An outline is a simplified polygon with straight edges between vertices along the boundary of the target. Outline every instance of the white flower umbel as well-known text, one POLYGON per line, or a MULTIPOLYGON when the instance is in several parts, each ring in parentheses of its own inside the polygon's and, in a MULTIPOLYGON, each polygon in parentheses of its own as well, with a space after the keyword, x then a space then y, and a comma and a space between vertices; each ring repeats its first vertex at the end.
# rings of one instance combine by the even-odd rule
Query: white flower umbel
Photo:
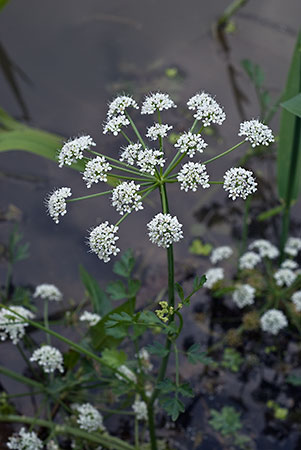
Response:
POLYGON ((72 195, 70 188, 66 187, 62 187, 54 191, 47 197, 45 201, 48 213, 57 225, 59 222, 59 216, 63 216, 67 213, 66 206, 66 199, 72 195))
POLYGON ((257 147, 255 146, 263 145, 267 146, 274 141, 274 137, 270 128, 257 120, 251 120, 249 121, 245 121, 240 124, 240 128, 238 136, 245 136, 245 140, 250 142, 252 147, 257 147))
POLYGON ((45 345, 34 351, 29 361, 36 362, 41 367, 45 373, 52 373, 56 370, 58 370, 62 373, 64 372, 63 361, 63 357, 60 351, 54 347, 47 345, 45 345))
POLYGON ((116 246, 116 241, 120 238, 116 234, 118 230, 118 226, 113 225, 106 221, 105 222, 97 226, 91 230, 88 242, 91 252, 96 254, 100 260, 107 262, 111 260, 110 256, 112 255, 116 256, 121 250, 116 246))
POLYGON ((54 285, 52 284, 47 284, 45 283, 37 286, 33 295, 34 298, 40 297, 41 299, 51 301, 61 301, 63 297, 63 295, 59 289, 54 285))
POLYGON ((141 195, 138 193, 141 185, 136 185, 134 181, 124 182, 118 185, 113 189, 112 196, 112 204, 115 208, 117 212, 118 212, 122 215, 126 213, 131 213, 133 210, 138 211, 144 209, 141 200, 141 195))
POLYGON ((47 442, 46 446, 46 450, 60 450, 59 446, 58 445, 54 440, 51 440, 47 442))
POLYGON ((137 383, 137 378, 133 371, 129 369, 126 365, 122 365, 118 367, 118 372, 116 372, 116 376, 119 380, 127 382, 128 380, 134 382, 132 383, 137 383), (122 374, 126 377, 124 377, 120 374, 122 374), (118 373, 119 372, 121 373, 118 373))
POLYGON ((281 286, 287 286, 287 287, 291 286, 294 281, 296 280, 297 276, 292 270, 284 268, 285 269, 282 268, 280 269, 274 273, 274 278, 276 282, 277 286, 283 287, 281 286))
POLYGON ((206 170, 206 165, 196 162, 189 162, 184 164, 179 172, 177 176, 177 180, 179 181, 181 190, 183 190, 186 192, 189 190, 196 191, 199 186, 202 186, 202 188, 210 188, 209 180, 209 176, 206 170))
POLYGON ((257 184, 254 177, 252 172, 240 167, 237 168, 232 168, 226 171, 224 178, 223 188, 229 193, 229 197, 233 200, 239 197, 246 199, 248 195, 253 194, 258 189, 256 188, 257 184))
POLYGON ((81 136, 75 139, 72 139, 65 143, 59 153, 58 158, 59 163, 59 167, 63 167, 63 165, 70 165, 78 160, 82 159, 84 155, 83 152, 90 149, 92 146, 96 146, 96 144, 91 137, 92 136, 87 135, 85 136, 81 136))
POLYGON ((3 308, 0 311, 0 339, 4 340, 8 337, 11 339, 13 344, 17 344, 21 338, 22 339, 25 334, 25 328, 29 325, 23 319, 17 316, 14 312, 22 316, 27 319, 34 319, 34 314, 30 311, 21 306, 10 306, 10 311, 3 308))
POLYGON ((94 326, 101 320, 101 316, 95 313, 92 313, 88 311, 84 311, 79 318, 80 321, 84 322, 88 322, 89 326, 94 326))
POLYGON ((232 295, 232 299, 235 304, 240 308, 242 308, 248 305, 252 305, 254 302, 255 295, 255 291, 254 287, 253 287, 248 284, 243 284, 245 285, 237 286, 235 290, 232 295))
POLYGON ((111 133, 115 136, 117 136, 121 130, 122 127, 127 127, 130 123, 126 116, 124 115, 120 115, 110 118, 104 125, 103 130, 103 134, 111 133))
POLYGON ((141 114, 152 114, 156 112, 156 111, 160 111, 167 110, 174 107, 175 108, 177 107, 173 101, 168 94, 160 93, 162 92, 156 92, 158 93, 154 93, 147 96, 146 97, 142 104, 141 110, 141 114))
POLYGON ((210 268, 205 274, 206 278, 206 282, 204 283, 204 287, 210 289, 219 281, 223 280, 224 278, 224 270, 221 268, 210 268))
POLYGON ((86 431, 91 432, 99 430, 103 431, 105 428, 103 424, 103 418, 99 411, 89 403, 86 403, 76 407, 77 412, 78 411, 79 415, 77 419, 77 422, 80 428, 86 431))
POLYGON ((22 427, 19 432, 10 437, 7 443, 7 448, 11 449, 12 450, 38 450, 43 449, 43 443, 38 437, 36 433, 32 431, 27 432, 25 428, 22 427))
POLYGON ((154 176, 156 166, 158 166, 163 167, 165 162, 164 155, 162 151, 154 149, 150 149, 146 148, 138 153, 137 164, 137 165, 140 169, 140 171, 145 173, 149 173, 154 176))
POLYGON ((258 239, 249 245, 249 249, 252 250, 257 250, 262 258, 266 257, 270 259, 274 259, 278 257, 279 256, 279 252, 277 248, 272 244, 268 241, 264 239, 258 239))
POLYGON ((83 179, 86 183, 88 189, 91 187, 93 183, 97 183, 100 181, 107 182, 107 174, 112 168, 104 156, 98 156, 87 162, 85 169, 83 173, 83 179))
POLYGON ((281 268, 286 269, 296 270, 299 266, 298 266, 297 262, 294 261, 290 259, 287 259, 281 263, 281 268))
POLYGON ((167 132, 173 128, 172 126, 166 124, 162 124, 156 123, 155 124, 147 129, 147 132, 146 137, 147 137, 151 140, 156 141, 159 137, 163 138, 167 136, 167 132))
POLYGON ((153 365, 150 360, 150 356, 148 351, 144 348, 141 348, 136 356, 137 357, 139 358, 141 366, 144 371, 149 372, 153 369, 153 365))
POLYGON ((177 242, 183 238, 182 226, 179 222, 176 216, 173 217, 169 214, 158 213, 147 225, 149 238, 152 243, 156 244, 160 247, 167 248, 175 242, 177 242))
POLYGON ((297 291, 292 295, 291 299, 295 306, 295 308, 297 312, 301 312, 301 291, 297 291))
POLYGON ((135 413, 137 420, 144 420, 146 421, 148 417, 147 410, 147 406, 145 402, 140 400, 140 399, 138 396, 135 400, 135 401, 132 406, 132 408, 135 413))
POLYGON ((118 96, 113 100, 109 103, 107 115, 110 120, 113 116, 120 115, 124 115, 127 108, 131 107, 135 109, 139 109, 139 107, 137 103, 131 96, 127 95, 121 95, 119 96, 118 96))
POLYGON ((196 119, 202 121, 204 126, 208 126, 212 123, 221 125, 224 121, 226 119, 226 115, 221 107, 212 96, 205 92, 201 92, 191 97, 187 103, 189 110, 194 110, 197 112, 193 115, 196 119))
POLYGON ((281 329, 287 327, 288 323, 286 316, 284 315, 282 311, 276 309, 273 309, 266 311, 261 318, 260 321, 261 326, 262 330, 270 333, 274 335, 277 335, 281 329))
POLYGON ((301 249, 301 239, 299 238, 293 237, 289 237, 286 243, 284 251, 285 251, 285 253, 291 256, 297 256, 298 253, 301 249))
POLYGON ((211 263, 214 264, 225 259, 227 259, 231 257, 233 253, 233 250, 228 246, 222 246, 215 248, 212 252, 210 258, 211 263))
POLYGON ((175 144, 175 147, 180 149, 181 153, 185 153, 187 152, 188 157, 192 157, 194 156, 196 152, 201 153, 203 153, 203 151, 208 145, 204 140, 199 134, 194 134, 190 132, 184 132, 179 138, 175 144))
POLYGON ((130 144, 124 148, 122 148, 122 152, 120 156, 120 160, 121 162, 125 162, 130 165, 134 165, 138 157, 138 154, 142 148, 142 146, 139 142, 134 144, 130 144))
POLYGON ((248 269, 250 270, 254 269, 255 266, 261 262, 261 258, 257 253, 250 251, 242 255, 239 259, 239 269, 248 269))

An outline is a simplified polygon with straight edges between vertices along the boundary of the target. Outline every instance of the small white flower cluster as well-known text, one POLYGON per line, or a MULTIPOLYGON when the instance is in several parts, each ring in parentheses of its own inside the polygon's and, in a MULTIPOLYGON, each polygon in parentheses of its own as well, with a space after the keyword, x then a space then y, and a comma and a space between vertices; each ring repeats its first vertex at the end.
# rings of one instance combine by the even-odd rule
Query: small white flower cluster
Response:
POLYGON ((272 244, 268 241, 264 239, 259 239, 250 244, 249 247, 250 250, 254 250, 254 249, 258 251, 261 258, 265 258, 266 257, 270 259, 274 259, 278 257, 279 256, 279 252, 277 248, 272 244))
POLYGON ((198 120, 203 121, 204 127, 208 126, 212 123, 221 125, 224 121, 226 119, 226 115, 221 107, 212 96, 205 92, 201 92, 191 97, 187 103, 188 109, 192 110, 196 110, 194 117, 198 120))
POLYGON ((239 259, 239 269, 250 269, 248 270, 254 269, 255 266, 261 262, 261 258, 257 253, 250 251, 242 255, 239 259))
POLYGON ((160 93, 162 92, 156 92, 158 93, 151 94, 145 97, 145 99, 143 102, 141 109, 141 114, 152 114, 158 111, 168 110, 168 109, 177 107, 173 101, 168 94, 160 93))
POLYGON ((142 147, 142 145, 138 142, 134 144, 129 144, 129 145, 122 149, 123 150, 120 156, 120 160, 121 162, 125 162, 130 165, 134 165, 138 157, 138 154, 142 147))
POLYGON ((144 150, 140 151, 137 155, 137 162, 136 160, 137 165, 140 169, 140 171, 145 173, 149 173, 154 176, 156 166, 158 166, 163 167, 165 162, 164 155, 163 151, 154 149, 145 148, 144 150))
POLYGON ((181 153, 185 153, 187 152, 188 157, 192 157, 194 156, 196 152, 203 153, 203 151, 208 145, 200 135, 192 133, 190 131, 188 132, 184 132, 179 138, 175 144, 175 147, 180 149, 181 153))
POLYGON ((30 361, 39 363, 37 364, 42 367, 42 368, 45 373, 52 373, 56 370, 58 370, 62 373, 64 372, 63 361, 63 357, 60 351, 54 347, 47 345, 45 345, 34 351, 30 359, 30 361))
POLYGON ((147 137, 151 140, 156 141, 159 137, 163 138, 167 136, 167 132, 173 128, 173 127, 167 124, 163 124, 155 123, 155 124, 147 129, 147 132, 146 137, 147 137))
POLYGON ((19 432, 19 433, 9 437, 9 440, 6 445, 9 449, 14 450, 38 450, 43 449, 43 442, 40 440, 35 432, 27 432, 25 428, 22 427, 19 432))
POLYGON ((222 246, 215 248, 212 252, 210 258, 211 263, 214 264, 225 259, 227 259, 231 257, 233 253, 233 250, 228 246, 222 246))
POLYGON ((286 317, 283 313, 282 311, 276 309, 273 309, 266 311, 261 318, 260 321, 261 326, 262 330, 270 333, 274 335, 278 334, 280 330, 288 326, 288 322, 286 317))
POLYGON ((141 195, 138 193, 141 185, 136 185, 134 181, 124 182, 118 185, 113 189, 112 196, 112 204, 115 208, 117 212, 118 212, 122 215, 126 213, 131 213, 133 210, 138 211, 143 209, 143 205, 141 201, 141 195))
POLYGON ((250 142, 253 148, 260 145, 264 145, 267 146, 274 141, 274 137, 271 130, 268 126, 263 124, 257 120, 251 120, 249 121, 245 121, 240 124, 240 129, 238 135, 241 136, 246 136, 245 140, 250 142))
POLYGON ((238 286, 233 293, 232 298, 233 302, 240 308, 242 308, 248 305, 252 305, 254 303, 255 293, 255 288, 248 284, 243 284, 245 285, 238 286))
POLYGON ((291 237, 289 237, 286 243, 284 251, 285 251, 285 253, 291 256, 297 256, 298 253, 301 249, 301 238, 291 237))
POLYGON ((66 206, 66 199, 72 195, 71 190, 70 188, 66 187, 62 187, 52 192, 46 199, 46 206, 48 210, 49 215, 53 218, 54 221, 57 225, 59 222, 59 216, 63 216, 67 213, 66 206))
POLYGON ((184 164, 178 174, 177 179, 180 184, 180 189, 185 191, 192 190, 194 193, 200 185, 204 188, 210 188, 209 180, 209 176, 206 170, 206 165, 196 162, 189 162, 184 164))
POLYGON ((291 269, 282 268, 280 269, 274 273, 274 278, 276 282, 277 286, 286 286, 288 287, 292 285, 295 280, 296 280, 297 276, 291 269))
POLYGON ((37 286, 33 295, 34 298, 40 297, 44 300, 53 301, 57 301, 57 302, 62 300, 63 296, 61 292, 55 285, 45 283, 37 286))
POLYGON ((103 424, 103 418, 99 411, 89 403, 86 403, 75 407, 79 415, 77 419, 77 423, 79 424, 80 428, 86 431, 91 432, 99 430, 103 431, 105 428, 103 424))
POLYGON ((84 322, 88 322, 89 326, 94 326, 101 320, 101 316, 95 313, 92 313, 88 311, 84 311, 79 318, 80 321, 84 322))
POLYGON ((158 245, 160 247, 167 248, 175 242, 177 242, 183 238, 182 226, 179 222, 176 216, 173 217, 169 214, 158 213, 147 225, 149 233, 148 234, 151 242, 158 245))
POLYGON ((146 421, 148 416, 147 415, 147 406, 145 402, 140 400, 140 399, 138 396, 135 400, 135 401, 132 406, 133 411, 134 410, 137 420, 144 420, 146 421))
POLYGON ((135 109, 139 109, 139 107, 137 103, 131 96, 127 95, 120 95, 110 102, 109 104, 107 116, 110 120, 113 116, 120 115, 124 116, 126 108, 131 107, 135 109))
POLYGON ((51 440, 47 442, 46 446, 46 450, 60 450, 58 444, 53 440, 51 440))
POLYGON ((85 169, 83 173, 83 179, 86 183, 88 189, 91 187, 93 183, 97 183, 100 181, 107 182, 107 175, 108 171, 112 170, 112 168, 104 156, 98 156, 87 162, 85 169))
POLYGON ((75 139, 72 139, 65 143, 59 153, 58 157, 59 163, 59 168, 63 167, 64 164, 69 165, 83 158, 83 152, 88 149, 89 151, 92 146, 96 146, 96 144, 91 137, 92 136, 87 135, 85 136, 81 136, 75 139))
POLYGON ((10 306, 10 311, 3 308, 0 311, 0 338, 3 342, 8 336, 11 339, 13 344, 17 344, 23 337, 25 333, 25 328, 29 324, 15 314, 19 314, 26 319, 33 319, 34 315, 32 312, 21 306, 10 306))
POLYGON ((297 291, 292 295, 291 299, 295 306, 297 312, 301 312, 301 291, 297 291))
POLYGON ((221 268, 212 268, 208 270, 207 270, 205 274, 206 278, 206 282, 204 283, 204 287, 210 289, 219 281, 223 280, 224 278, 224 270, 221 268))
POLYGON ((288 269, 295 270, 300 266, 298 266, 297 262, 294 261, 290 259, 287 259, 281 263, 281 268, 284 269, 288 269))
POLYGON ((149 372, 153 369, 153 365, 150 360, 150 356, 148 351, 144 348, 141 348, 136 356, 139 358, 141 365, 144 370, 144 371, 149 372))
POLYGON ((96 253, 99 259, 105 262, 110 261, 110 256, 112 255, 116 256, 121 250, 116 246, 116 241, 120 238, 114 234, 116 234, 118 230, 118 226, 113 225, 108 223, 106 220, 105 222, 97 226, 91 230, 88 243, 90 247, 91 253, 96 253))
POLYGON ((115 136, 117 136, 121 130, 122 126, 126 127, 131 123, 125 115, 119 115, 107 120, 107 121, 104 125, 103 130, 103 134, 111 133, 115 136))
POLYGON ((223 187, 225 191, 229 192, 229 198, 233 198, 231 199, 234 200, 239 197, 246 199, 248 195, 253 194, 257 189, 257 184, 254 177, 252 172, 240 167, 235 168, 231 168, 227 170, 224 176, 224 182, 223 187))
POLYGON ((118 372, 116 372, 116 376, 119 380, 127 382, 129 380, 133 382, 133 383, 137 383, 137 378, 136 376, 131 369, 129 369, 126 365, 122 365, 118 367, 118 372), (124 377, 121 375, 122 374, 126 377, 124 377))

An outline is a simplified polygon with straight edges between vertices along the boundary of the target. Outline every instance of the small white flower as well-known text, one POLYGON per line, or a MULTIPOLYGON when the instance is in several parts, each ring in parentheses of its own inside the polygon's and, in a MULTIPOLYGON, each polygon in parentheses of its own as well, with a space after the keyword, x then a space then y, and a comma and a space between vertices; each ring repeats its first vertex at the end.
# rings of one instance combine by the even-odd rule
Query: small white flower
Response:
POLYGON ((78 423, 80 428, 86 431, 91 432, 99 430, 104 431, 105 429, 103 422, 103 418, 99 411, 89 403, 86 403, 76 407, 77 412, 78 411, 79 415, 77 419, 77 423, 78 423))
POLYGON ((88 312, 90 311, 84 311, 79 318, 80 321, 84 322, 88 322, 89 326, 94 326, 101 320, 101 316, 97 315, 99 314, 88 312))
POLYGON ((72 195, 71 190, 71 189, 67 187, 63 187, 54 191, 47 197, 45 201, 49 216, 55 221, 56 224, 60 223, 59 222, 59 216, 63 216, 67 213, 66 206, 66 199, 72 195))
POLYGON ((21 306, 10 306, 11 311, 4 309, 4 308, 0 309, 0 336, 1 340, 5 340, 8 336, 11 339, 13 344, 17 344, 21 338, 25 335, 25 328, 29 324, 15 314, 19 314, 26 319, 34 319, 34 314, 30 311, 21 306))
POLYGON ((63 167, 64 164, 69 165, 83 158, 83 152, 88 149, 89 151, 92 146, 96 146, 96 144, 91 137, 92 136, 87 135, 85 136, 81 136, 75 139, 71 139, 65 143, 59 153, 58 157, 59 163, 59 167, 63 167))
POLYGON ((288 326, 288 322, 286 317, 283 313, 282 311, 276 309, 273 309, 266 311, 263 315, 260 320, 262 330, 270 333, 274 335, 277 335, 281 329, 286 327, 288 326))
POLYGON ((141 348, 136 356, 136 357, 140 358, 139 359, 143 369, 147 372, 149 372, 153 369, 153 365, 150 360, 150 356, 148 351, 144 348, 141 348))
POLYGON ((147 132, 146 137, 150 138, 149 139, 154 141, 158 139, 159 137, 163 138, 167 136, 167 132, 173 128, 173 127, 166 124, 162 124, 156 123, 155 124, 147 129, 147 132))
POLYGON ((90 247, 91 252, 97 254, 98 258, 106 262, 110 261, 110 256, 112 255, 116 256, 121 250, 116 246, 116 241, 120 238, 114 235, 118 232, 118 227, 114 225, 108 223, 106 220, 105 222, 97 226, 91 230, 88 243, 90 247))
POLYGON ((14 450, 38 450, 43 449, 43 442, 40 440, 35 432, 28 432, 22 427, 19 432, 18 434, 14 434, 13 436, 9 437, 9 440, 6 445, 9 449, 14 450))
POLYGON ((37 364, 42 367, 42 368, 45 373, 52 373, 56 370, 58 370, 62 373, 64 372, 63 361, 63 357, 60 351, 54 347, 48 345, 44 345, 34 351, 30 359, 30 361, 39 363, 37 364))
POLYGON ((107 175, 108 171, 112 170, 112 168, 104 156, 98 156, 87 162, 83 175, 83 179, 86 183, 88 189, 91 187, 93 183, 97 183, 100 181, 107 182, 107 175))
POLYGON ((189 110, 196 110, 194 117, 198 120, 203 121, 203 125, 206 127, 213 123, 221 125, 226 118, 226 116, 222 108, 216 101, 212 96, 205 92, 201 92, 191 97, 187 103, 189 110))
POLYGON ((54 440, 50 440, 50 442, 49 440, 46 446, 46 450, 60 450, 58 445, 54 440))
POLYGON ((167 248, 175 242, 177 242, 183 238, 182 226, 179 222, 176 216, 173 217, 169 214, 158 213, 147 225, 149 238, 151 242, 156 244, 160 247, 167 248))
POLYGON ((179 138, 175 144, 175 147, 180 149, 181 153, 185 153, 186 152, 189 157, 193 157, 194 156, 196 152, 203 153, 203 151, 208 145, 204 140, 199 134, 194 134, 190 132, 184 132, 179 138))
POLYGON ((297 291, 292 295, 291 299, 295 306, 297 312, 301 312, 301 291, 297 291))
POLYGON ((118 185, 113 189, 112 196, 112 204, 121 215, 127 213, 131 213, 133 210, 138 211, 144 209, 141 200, 141 195, 138 193, 141 185, 136 185, 134 181, 129 182, 124 182, 118 185))
POLYGON ((120 115, 110 118, 104 125, 103 130, 103 134, 111 133, 115 136, 117 136, 121 130, 122 126, 128 126, 130 123, 126 116, 124 115, 120 115))
POLYGON ((240 257, 239 260, 239 268, 242 269, 254 269, 255 266, 261 262, 261 258, 257 253, 250 251, 251 252, 247 252, 240 257))
POLYGON ((124 148, 121 149, 123 150, 120 156, 120 160, 121 162, 125 161, 126 163, 130 165, 134 165, 138 157, 138 153, 139 153, 142 147, 143 146, 139 143, 134 143, 136 144, 130 144, 124 148))
POLYGON ((246 136, 245 140, 250 142, 253 148, 260 145, 264 145, 268 146, 272 142, 274 142, 274 137, 270 128, 257 120, 251 120, 249 121, 245 121, 240 124, 240 128, 238 136, 246 136))
POLYGON ((126 108, 131 107, 136 108, 134 109, 139 109, 139 107, 137 103, 131 96, 127 95, 120 95, 110 102, 107 115, 110 120, 113 116, 120 115, 124 115, 125 113, 126 108))
POLYGON ((266 257, 270 259, 274 259, 278 257, 279 256, 279 252, 277 248, 272 244, 268 241, 264 239, 258 239, 249 245, 249 249, 252 250, 257 250, 262 258, 266 257))
POLYGON ((232 295, 233 302, 240 308, 242 308, 248 305, 252 305, 254 302, 255 295, 255 291, 254 287, 253 287, 248 284, 246 284, 236 287, 236 288, 232 295))
POLYGON ((155 173, 155 167, 158 166, 163 167, 165 162, 164 156, 163 152, 159 150, 151 149, 146 148, 138 153, 137 164, 137 165, 140 169, 140 171, 145 173, 149 173, 152 175, 156 174, 155 173))
POLYGON ((61 292, 55 285, 45 283, 37 286, 33 295, 34 298, 40 297, 44 300, 55 301, 61 301, 63 296, 61 292))
POLYGON ((289 269, 294 270, 298 268, 299 267, 297 263, 297 262, 294 261, 290 259, 286 259, 286 260, 282 262, 281 267, 281 268, 285 269, 289 269))
POLYGON ((219 281, 223 280, 224 278, 224 270, 221 268, 210 268, 205 274, 206 278, 206 282, 204 283, 204 287, 210 289, 219 281))
POLYGON ((133 411, 134 410, 137 420, 144 420, 146 421, 148 417, 147 412, 147 406, 145 402, 140 400, 138 396, 132 406, 133 411))
POLYGON ((283 268, 281 269, 280 269, 274 273, 274 279, 276 280, 276 284, 279 286, 287 286, 287 287, 291 286, 297 277, 297 276, 292 270, 283 268))
POLYGON ((162 92, 156 92, 158 93, 151 94, 147 96, 146 97, 142 104, 141 110, 141 114, 152 114, 157 111, 160 111, 167 110, 173 107, 176 108, 175 104, 168 94, 160 93, 162 92))
POLYGON ((298 253, 301 249, 301 238, 291 237, 289 237, 286 243, 284 251, 291 256, 297 256, 298 253))
POLYGON ((189 163, 184 164, 179 172, 177 176, 177 180, 179 181, 181 190, 183 190, 186 192, 189 190, 196 191, 199 186, 201 186, 204 188, 210 188, 209 180, 209 176, 206 170, 206 166, 204 164, 192 162, 187 162, 189 163))
POLYGON ((233 250, 228 246, 222 246, 215 248, 212 252, 210 258, 211 263, 214 264, 222 260, 227 259, 232 256, 233 252, 233 250))
POLYGON ((125 365, 122 365, 118 367, 118 372, 116 372, 116 376, 119 380, 127 382, 128 380, 125 378, 126 376, 127 378, 134 383, 137 383, 137 379, 135 374, 125 365), (122 376, 121 374, 123 374, 125 377, 122 376), (118 373, 119 372, 121 373, 118 373))
POLYGON ((257 184, 254 177, 252 172, 240 167, 237 168, 232 168, 226 171, 224 178, 224 182, 223 187, 225 191, 229 192, 229 198, 233 198, 231 199, 234 200, 239 197, 246 199, 248 195, 253 194, 258 189, 256 188, 257 184))

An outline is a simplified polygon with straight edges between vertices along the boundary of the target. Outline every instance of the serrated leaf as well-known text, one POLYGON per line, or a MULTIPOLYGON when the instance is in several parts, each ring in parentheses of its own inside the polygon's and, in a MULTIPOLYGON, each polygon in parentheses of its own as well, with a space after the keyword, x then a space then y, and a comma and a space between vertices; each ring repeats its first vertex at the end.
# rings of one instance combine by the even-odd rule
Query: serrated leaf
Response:
POLYGON ((174 392, 177 390, 177 387, 175 383, 170 380, 171 379, 166 378, 157 384, 157 388, 161 391, 161 393, 165 394, 169 393, 174 392))
POLYGON ((182 287, 179 283, 175 283, 175 288, 179 296, 182 301, 184 300, 184 291, 182 287))
POLYGON ((130 249, 128 250, 122 254, 121 258, 114 264, 113 269, 114 273, 123 277, 128 278, 129 278, 134 268, 135 264, 135 260, 133 255, 133 251, 130 249))
POLYGON ((163 358, 169 353, 167 349, 161 343, 157 342, 156 341, 153 345, 149 345, 146 347, 149 352, 150 353, 158 356, 163 358))
POLYGON ((162 327, 162 323, 160 319, 156 316, 156 314, 151 311, 142 311, 139 315, 138 319, 138 323, 141 322, 147 324, 151 326, 158 326, 162 327))
POLYGON ((124 351, 113 349, 112 349, 107 348, 103 350, 102 355, 102 359, 104 363, 105 364, 110 367, 114 369, 116 369, 122 365, 124 364, 127 359, 127 357, 124 351))
POLYGON ((128 297, 136 297, 137 294, 141 286, 141 284, 140 280, 130 279, 128 283, 128 297))
POLYGON ((119 300, 124 299, 128 297, 126 286, 124 284, 121 280, 117 280, 117 281, 110 282, 107 286, 106 290, 107 294, 109 294, 112 300, 119 300))
POLYGON ((173 421, 177 420, 179 416, 179 414, 185 411, 185 407, 182 401, 177 398, 177 396, 172 397, 160 399, 160 401, 161 405, 166 412, 170 415, 173 421))
POLYGON ((201 363, 205 365, 209 365, 213 363, 213 362, 212 358, 208 357, 206 352, 203 352, 199 349, 201 349, 200 345, 197 343, 195 343, 188 349, 186 353, 188 360, 191 364, 194 364, 201 363))
POLYGON ((191 387, 188 383, 183 383, 185 384, 181 384, 177 389, 177 392, 183 396, 186 397, 194 397, 194 393, 191 387))
POLYGON ((80 272, 80 276, 81 280, 85 287, 88 295, 92 303, 93 309, 94 312, 102 316, 108 313, 111 309, 111 303, 109 299, 105 293, 100 287, 98 283, 86 270, 81 264, 79 268, 80 272))

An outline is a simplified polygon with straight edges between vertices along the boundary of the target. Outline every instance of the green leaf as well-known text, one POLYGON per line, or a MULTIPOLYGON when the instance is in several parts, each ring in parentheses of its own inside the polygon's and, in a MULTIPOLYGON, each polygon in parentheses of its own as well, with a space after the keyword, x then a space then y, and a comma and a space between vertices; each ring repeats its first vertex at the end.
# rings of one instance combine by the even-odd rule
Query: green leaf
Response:
POLYGON ((280 205, 276 207, 268 210, 258 215, 257 218, 258 221, 263 221, 268 220, 276 215, 281 213, 283 211, 284 207, 284 205, 280 205))
POLYGON ((190 398, 194 397, 194 393, 191 387, 188 383, 184 383, 179 386, 177 390, 178 393, 185 397, 190 397, 190 398))
POLYGON ((175 288, 181 300, 183 301, 185 296, 184 295, 184 291, 182 287, 179 283, 175 283, 175 288))
POLYGON ((163 358, 169 353, 167 349, 161 343, 157 342, 156 341, 153 345, 149 345, 146 347, 149 352, 149 353, 154 354, 158 356, 163 358))
POLYGON ((126 312, 122 311, 121 313, 114 313, 110 314, 107 321, 106 322, 106 327, 111 327, 120 324, 124 324, 131 325, 133 322, 133 317, 129 314, 126 312))
POLYGON ((207 256, 211 253, 212 249, 213 248, 211 244, 203 244, 203 242, 199 239, 194 239, 189 247, 189 251, 191 254, 198 255, 207 256))
POLYGON ((122 281, 120 280, 116 280, 118 281, 110 282, 108 285, 106 291, 110 296, 113 300, 120 300, 128 297, 126 287, 122 281))
POLYGON ((294 386, 301 386, 301 376, 293 375, 295 374, 291 374, 287 377, 286 381, 294 386))
POLYGON ((4 8, 7 3, 9 3, 10 0, 0 0, 0 11, 4 8))
POLYGON ((238 430, 242 428, 242 425, 240 421, 240 413, 238 412, 232 407, 224 406, 220 412, 214 409, 210 409, 211 417, 212 417, 209 421, 210 425, 217 431, 221 432, 223 436, 231 435, 235 435, 238 430))
POLYGON ((73 349, 69 349, 69 351, 65 353, 64 354, 64 368, 65 366, 68 370, 72 370, 74 368, 78 361, 80 357, 80 354, 74 350, 73 349))
POLYGON ((128 283, 128 297, 136 297, 137 294, 140 289, 141 285, 141 284, 140 280, 130 279, 128 283))
POLYGON ((141 322, 146 324, 150 326, 158 326, 162 327, 163 326, 161 321, 156 315, 156 314, 151 311, 142 311, 139 315, 138 323, 141 322))
POLYGON ((206 281, 206 277, 207 276, 203 275, 200 277, 196 276, 193 283, 193 287, 194 293, 198 291, 204 284, 206 281))
POLYGON ((189 348, 186 353, 188 360, 191 364, 194 364, 201 363, 205 365, 209 365, 213 363, 213 362, 212 358, 207 356, 207 353, 200 350, 201 348, 200 344, 196 343, 189 347, 189 348))
POLYGON ((127 359, 126 353, 123 351, 115 349, 111 349, 107 348, 102 352, 102 359, 106 365, 114 369, 116 369, 125 363, 127 359))
POLYGON ((160 399, 160 403, 161 405, 164 409, 171 417, 174 422, 179 416, 179 414, 185 411, 185 407, 182 401, 177 398, 177 396, 172 397, 160 399))
POLYGON ((134 268, 135 264, 135 260, 133 255, 133 251, 130 249, 128 250, 122 254, 121 258, 114 264, 113 269, 114 273, 123 277, 128 278, 129 278, 134 268))
POLYGON ((160 393, 166 394, 177 391, 177 387, 175 383, 170 380, 171 379, 166 378, 157 384, 157 388, 162 392, 160 393))
POLYGON ((222 366, 228 369, 229 369, 233 372, 238 372, 244 360, 239 352, 232 348, 226 348, 224 352, 222 364, 222 366))
POLYGON ((88 295, 92 303, 93 308, 94 312, 102 316, 108 313, 111 309, 111 304, 106 294, 100 287, 98 283, 86 270, 81 264, 79 268, 80 272, 80 276, 81 280, 85 287, 88 295))
POLYGON ((281 106, 286 110, 291 113, 301 118, 301 93, 298 94, 290 99, 285 101, 285 102, 280 103, 280 107, 281 106))

